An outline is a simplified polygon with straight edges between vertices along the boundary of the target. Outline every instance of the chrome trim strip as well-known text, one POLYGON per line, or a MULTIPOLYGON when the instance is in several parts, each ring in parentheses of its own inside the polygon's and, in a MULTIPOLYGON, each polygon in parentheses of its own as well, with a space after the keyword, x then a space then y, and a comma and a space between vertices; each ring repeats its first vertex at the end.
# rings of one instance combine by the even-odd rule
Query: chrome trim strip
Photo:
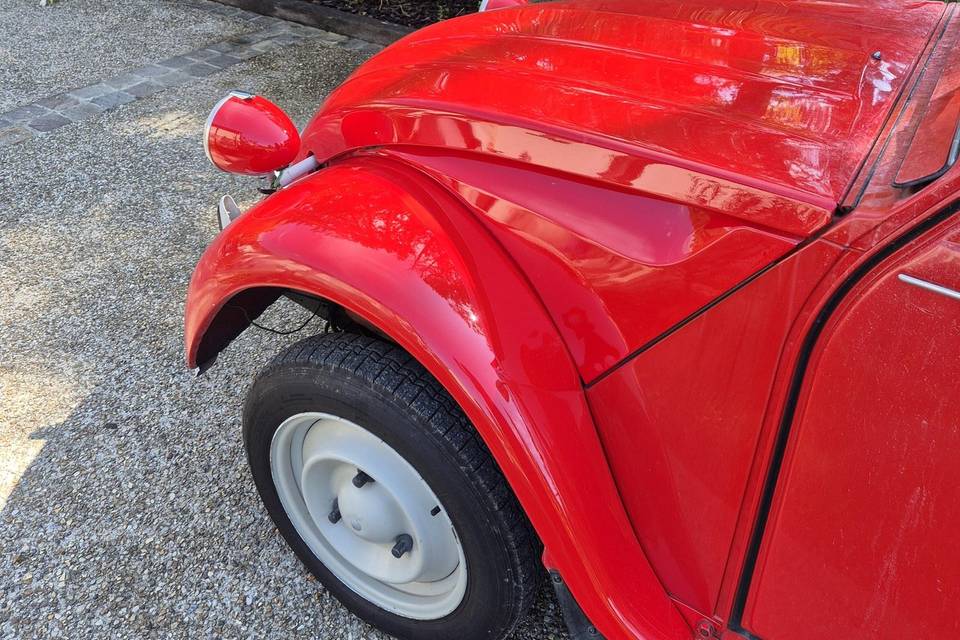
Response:
POLYGON ((943 295, 952 299, 960 301, 960 291, 952 289, 933 283, 902 273, 897 278, 901 281, 938 294, 943 295))
POLYGON ((314 155, 310 155, 299 162, 280 170, 274 183, 279 189, 287 186, 296 180, 305 175, 316 170, 320 166, 314 155))

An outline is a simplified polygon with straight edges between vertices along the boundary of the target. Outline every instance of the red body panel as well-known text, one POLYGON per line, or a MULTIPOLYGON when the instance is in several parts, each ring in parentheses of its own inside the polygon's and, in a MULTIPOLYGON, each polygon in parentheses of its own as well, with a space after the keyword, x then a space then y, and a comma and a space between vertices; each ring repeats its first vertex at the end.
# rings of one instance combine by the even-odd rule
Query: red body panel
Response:
MULTIPOLYGON (((837 203, 872 144, 897 93, 944 8, 937 2, 807 3, 803 2, 616 0, 585 0, 549 3, 473 15, 422 29, 369 61, 332 94, 304 134, 307 147, 323 158, 353 147, 404 143, 458 148, 515 158, 536 151, 521 143, 524 130, 546 138, 542 155, 558 154, 548 166, 598 175, 606 171, 620 184, 633 185, 650 161, 676 165, 710 176, 765 189, 823 209, 837 203), (598 150, 588 156, 578 147, 564 148, 569 143, 582 143, 598 150), (610 167, 611 151, 619 151, 627 157, 610 167), (584 167, 593 154, 600 163, 584 167)), ((751 212, 741 204, 737 213, 799 234, 824 220, 797 205, 773 212, 751 212)), ((524 160, 543 165, 541 153, 524 160)))
POLYGON ((601 425, 604 448, 641 545, 669 594, 702 612, 713 612, 745 489, 783 343, 802 304, 842 249, 819 241, 791 257, 592 386, 587 393, 595 419, 601 425))
MULTIPOLYGON (((743 628, 768 640, 874 636, 940 637, 954 631, 957 572, 940 545, 922 549, 925 533, 951 540, 960 515, 951 505, 957 443, 944 383, 957 377, 956 307, 884 276, 866 278, 832 317, 804 382, 795 375, 822 309, 876 253, 960 194, 960 166, 931 184, 907 189, 894 186, 898 174, 915 177, 936 164, 955 104, 957 23, 939 2, 882 2, 583 0, 496 10, 420 30, 369 61, 329 98, 305 131, 299 157, 314 153, 325 168, 278 192, 231 223, 203 256, 191 284, 186 320, 188 359, 193 367, 207 331, 232 296, 255 287, 288 288, 329 299, 381 330, 425 365, 464 408, 487 442, 545 543, 545 563, 560 571, 580 605, 608 640, 671 640, 690 637, 701 616, 731 639, 743 628), (797 389, 802 391, 796 432, 787 421, 797 389), (897 359, 876 348, 879 340, 901 345, 897 359), (894 409, 877 402, 876 391, 897 401, 894 409)), ((909 245, 897 267, 957 289, 956 237, 920 258, 909 245)))
POLYGON ((762 637, 780 640, 815 640, 840 637, 939 638, 955 636, 960 629, 956 608, 960 598, 960 569, 955 552, 960 545, 960 506, 955 495, 960 482, 960 395, 955 392, 960 375, 960 301, 902 282, 897 276, 906 274, 960 291, 960 224, 954 215, 947 229, 927 235, 881 266, 849 294, 818 341, 795 420, 766 541, 760 557, 745 625, 762 637))

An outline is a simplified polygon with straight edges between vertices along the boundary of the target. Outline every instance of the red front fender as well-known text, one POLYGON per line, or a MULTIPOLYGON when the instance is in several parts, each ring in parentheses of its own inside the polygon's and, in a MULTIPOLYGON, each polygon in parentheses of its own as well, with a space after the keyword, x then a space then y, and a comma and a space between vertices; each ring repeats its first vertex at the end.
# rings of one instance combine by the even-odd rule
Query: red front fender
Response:
POLYGON ((490 448, 546 547, 547 562, 561 573, 585 613, 608 639, 689 639, 692 634, 655 576, 633 533, 610 473, 573 363, 551 320, 511 260, 466 209, 446 191, 411 168, 372 155, 345 161, 306 178, 255 206, 228 227, 204 253, 191 282, 186 313, 187 363, 195 367, 201 338, 226 302, 236 295, 256 287, 285 287, 332 300, 376 326, 417 358, 459 402, 490 448))

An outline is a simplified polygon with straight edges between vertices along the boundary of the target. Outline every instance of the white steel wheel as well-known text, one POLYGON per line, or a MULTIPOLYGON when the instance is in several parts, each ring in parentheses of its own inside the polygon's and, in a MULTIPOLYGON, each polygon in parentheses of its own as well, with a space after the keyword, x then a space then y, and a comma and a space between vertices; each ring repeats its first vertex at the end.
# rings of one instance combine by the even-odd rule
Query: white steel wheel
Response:
POLYGON ((436 620, 453 612, 463 600, 467 583, 467 564, 458 534, 438 498, 414 467, 386 443, 356 423, 327 413, 307 412, 291 416, 280 425, 273 436, 270 449, 270 470, 281 504, 299 535, 321 562, 352 591, 384 610, 415 620, 436 620))

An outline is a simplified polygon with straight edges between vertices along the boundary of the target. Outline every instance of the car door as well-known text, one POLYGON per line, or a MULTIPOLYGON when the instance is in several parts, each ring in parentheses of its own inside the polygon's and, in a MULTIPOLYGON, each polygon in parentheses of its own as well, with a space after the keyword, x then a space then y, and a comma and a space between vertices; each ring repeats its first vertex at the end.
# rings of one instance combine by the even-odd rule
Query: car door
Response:
POLYGON ((808 640, 844 638, 952 638, 960 629, 960 449, 960 214, 954 212, 935 228, 898 249, 859 280, 832 311, 811 350, 763 538, 743 613, 742 628, 765 640, 808 640))

